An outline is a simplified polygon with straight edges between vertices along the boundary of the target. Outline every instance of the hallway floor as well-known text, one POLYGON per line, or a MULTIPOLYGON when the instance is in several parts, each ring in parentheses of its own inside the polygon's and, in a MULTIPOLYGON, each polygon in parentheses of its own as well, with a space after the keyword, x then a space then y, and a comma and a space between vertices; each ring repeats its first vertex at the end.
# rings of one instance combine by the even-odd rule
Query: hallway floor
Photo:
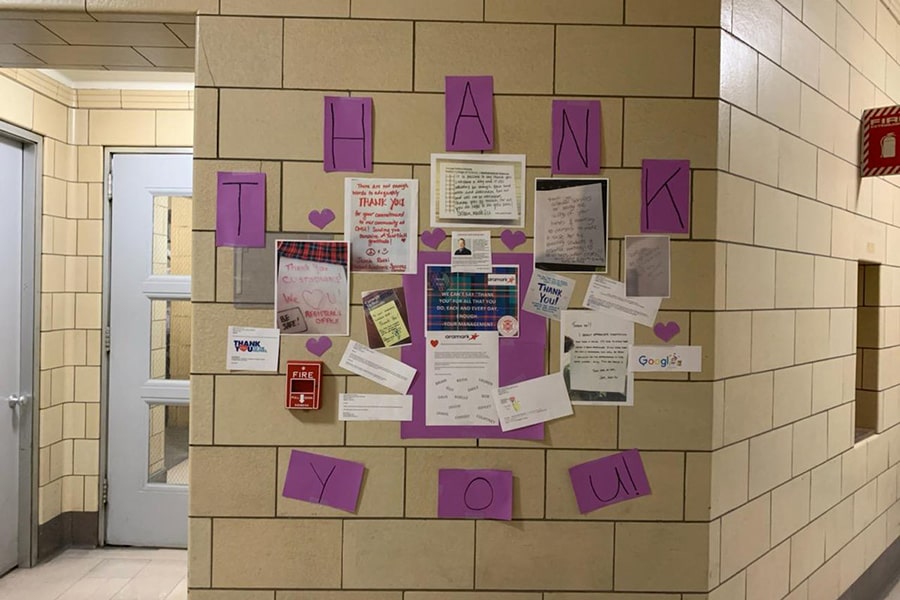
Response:
POLYGON ((112 548, 90 550, 72 549, 35 568, 15 570, 0 579, 0 599, 5 600, 187 600, 187 556, 185 550, 112 548))

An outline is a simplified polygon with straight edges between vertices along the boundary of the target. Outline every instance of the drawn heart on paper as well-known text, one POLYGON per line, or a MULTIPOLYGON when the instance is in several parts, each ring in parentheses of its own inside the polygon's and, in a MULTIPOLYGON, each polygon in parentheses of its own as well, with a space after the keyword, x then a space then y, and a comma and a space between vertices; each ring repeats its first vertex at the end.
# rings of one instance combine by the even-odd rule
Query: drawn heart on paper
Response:
POLYGON ((430 345, 433 347, 437 347, 439 344, 439 340, 433 339, 431 340, 430 341, 430 345))
POLYGON ((653 329, 654 333, 657 337, 665 342, 668 342, 676 336, 681 331, 679 326, 675 321, 671 321, 664 324, 662 323, 656 323, 653 329))
POLYGON ((308 216, 309 222, 318 228, 323 229, 335 219, 335 213, 330 209, 326 208, 321 211, 316 210, 310 211, 308 216))
POLYGON ((308 351, 315 355, 320 357, 332 347, 332 342, 329 337, 325 336, 317 338, 309 338, 306 342, 306 347, 308 351))
POLYGON ((331 295, 319 290, 303 290, 301 293, 302 300, 309 306, 320 310, 327 299, 330 304, 336 304, 335 300, 331 295))
POLYGON ((511 250, 525 243, 526 239, 526 234, 522 231, 513 231, 506 229, 501 234, 501 241, 511 250))
POLYGON ((434 249, 437 249, 440 244, 446 239, 447 235, 443 229, 440 228, 436 228, 430 231, 426 230, 422 232, 421 237, 422 241, 425 245, 434 249))

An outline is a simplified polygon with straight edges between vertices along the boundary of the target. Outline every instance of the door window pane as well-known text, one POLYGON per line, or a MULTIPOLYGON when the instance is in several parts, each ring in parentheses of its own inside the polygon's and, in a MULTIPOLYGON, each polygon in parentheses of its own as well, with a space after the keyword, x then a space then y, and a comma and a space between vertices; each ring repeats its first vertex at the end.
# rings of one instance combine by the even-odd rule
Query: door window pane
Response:
POLYGON ((176 196, 155 196, 154 201, 152 259, 152 275, 191 275, 191 249, 192 205, 190 197, 176 196))
POLYGON ((149 408, 149 449, 148 482, 178 485, 188 485, 188 442, 189 406, 154 404, 149 408))
POLYGON ((168 300, 151 300, 151 338, 150 379, 165 379, 186 380, 190 377, 191 323, 192 310, 190 300, 172 301, 168 300))

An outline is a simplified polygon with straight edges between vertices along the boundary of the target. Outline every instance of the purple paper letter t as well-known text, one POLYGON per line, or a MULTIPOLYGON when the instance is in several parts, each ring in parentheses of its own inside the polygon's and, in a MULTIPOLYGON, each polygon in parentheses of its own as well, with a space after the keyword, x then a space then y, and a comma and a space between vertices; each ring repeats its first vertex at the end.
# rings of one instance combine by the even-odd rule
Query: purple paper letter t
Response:
POLYGON ((265 173, 217 172, 216 245, 236 247, 265 247, 266 207, 266 185, 265 173))

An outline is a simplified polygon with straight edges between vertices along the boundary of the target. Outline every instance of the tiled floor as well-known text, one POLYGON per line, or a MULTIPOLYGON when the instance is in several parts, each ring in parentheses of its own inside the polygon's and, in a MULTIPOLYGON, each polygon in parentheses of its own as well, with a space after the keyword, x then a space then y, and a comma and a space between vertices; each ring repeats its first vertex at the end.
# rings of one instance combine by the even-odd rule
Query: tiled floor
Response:
POLYGON ((0 580, 0 599, 5 600, 187 600, 187 579, 186 552, 182 550, 114 548, 91 550, 68 550, 50 561, 31 569, 14 570, 0 580))

